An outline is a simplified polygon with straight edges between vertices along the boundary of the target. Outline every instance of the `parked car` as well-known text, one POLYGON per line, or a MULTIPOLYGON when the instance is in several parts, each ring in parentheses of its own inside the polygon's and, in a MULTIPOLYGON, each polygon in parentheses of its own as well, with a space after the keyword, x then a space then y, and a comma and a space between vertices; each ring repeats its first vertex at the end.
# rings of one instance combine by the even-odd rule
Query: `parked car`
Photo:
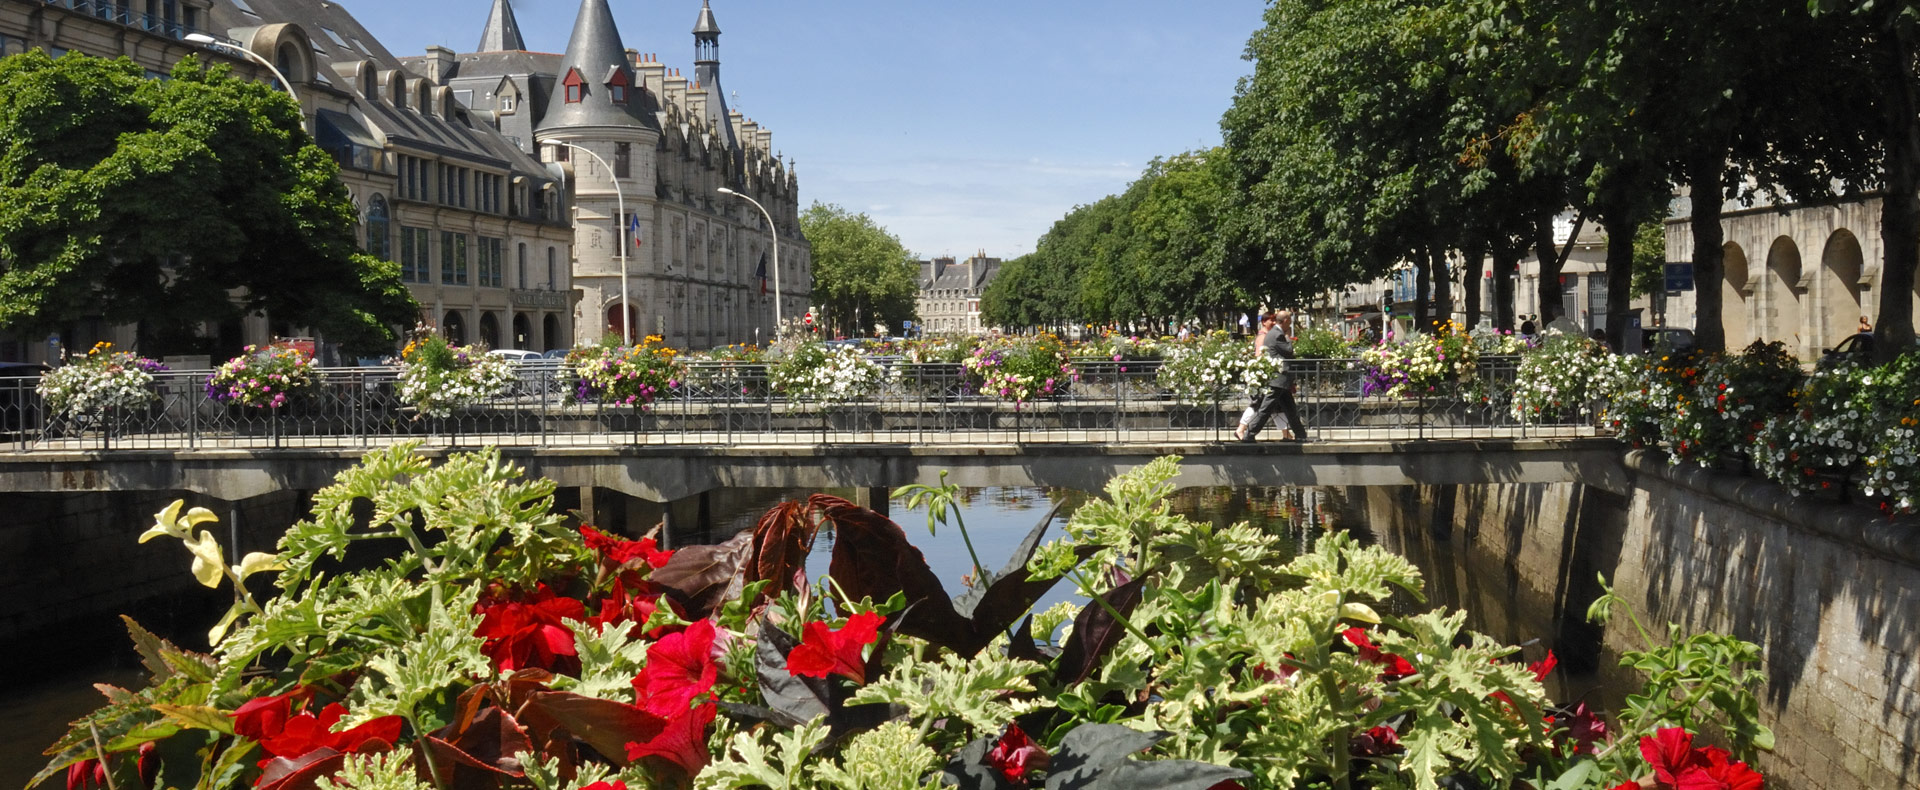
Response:
POLYGON ((1831 369, 1847 361, 1862 362, 1870 362, 1874 354, 1875 338, 1871 332, 1860 332, 1844 339, 1833 348, 1824 350, 1817 364, 1818 369, 1831 369))
POLYGON ((1682 328, 1646 328, 1641 330, 1640 352, 1644 354, 1652 354, 1667 351, 1677 352, 1690 350, 1697 344, 1694 334, 1691 330, 1682 328))
POLYGON ((494 349, 487 352, 491 356, 503 357, 516 362, 522 362, 530 360, 536 360, 544 358, 541 352, 515 349, 494 349))
POLYGON ((570 349, 560 348, 546 350, 539 355, 546 359, 564 359, 570 351, 570 349))

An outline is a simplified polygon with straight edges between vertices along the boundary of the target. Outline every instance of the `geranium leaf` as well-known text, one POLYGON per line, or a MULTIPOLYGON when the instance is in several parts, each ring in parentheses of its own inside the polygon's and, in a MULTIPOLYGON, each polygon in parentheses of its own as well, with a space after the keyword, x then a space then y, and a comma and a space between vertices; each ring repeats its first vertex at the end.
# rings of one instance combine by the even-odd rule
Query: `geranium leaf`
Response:
POLYGON ((744 583, 740 577, 753 548, 753 533, 743 533, 723 543, 710 546, 694 546, 677 550, 669 562, 651 573, 648 580, 660 586, 685 609, 687 619, 696 620, 708 617, 735 585, 744 583))
MULTIPOLYGON (((1126 628, 1108 612, 1108 607, 1096 603, 1085 607, 1075 618, 1072 634, 1064 646, 1056 667, 1055 682, 1062 685, 1084 681, 1100 666, 1105 655, 1117 645, 1126 628)), ((1147 576, 1140 576, 1099 596, 1122 617, 1129 616, 1140 601, 1147 576)))
POLYGON ((129 616, 121 615, 121 619, 126 626, 145 667, 152 676, 152 683, 157 685, 171 679, 176 672, 162 656, 166 650, 178 650, 168 642, 148 631, 129 616))

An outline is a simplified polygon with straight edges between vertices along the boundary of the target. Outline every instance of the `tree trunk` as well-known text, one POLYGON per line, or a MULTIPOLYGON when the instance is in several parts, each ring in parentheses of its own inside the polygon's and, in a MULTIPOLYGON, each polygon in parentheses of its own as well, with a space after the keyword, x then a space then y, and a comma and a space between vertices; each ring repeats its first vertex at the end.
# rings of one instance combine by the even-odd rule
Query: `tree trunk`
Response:
MULTIPOLYGON (((1538 281, 1539 323, 1542 330, 1557 317, 1563 315, 1562 293, 1560 279, 1563 260, 1552 238, 1554 214, 1545 212, 1535 226, 1535 250, 1538 261, 1538 281)), ((1577 222, 1572 237, 1577 237, 1579 226, 1577 222)), ((1575 239, 1569 238, 1569 248, 1575 239)))
POLYGON ((1485 269, 1485 245, 1476 241, 1469 244, 1463 251, 1464 259, 1462 288, 1466 327, 1470 330, 1479 325, 1482 311, 1483 273, 1485 269))
POLYGON ((1693 196, 1690 223, 1693 236, 1693 279, 1696 301, 1694 334, 1696 348, 1708 352, 1724 351, 1726 344, 1723 316, 1722 291, 1724 255, 1724 234, 1721 222, 1723 191, 1722 184, 1726 169, 1726 154, 1723 148, 1699 153, 1688 162, 1688 178, 1693 196))
POLYGON ((1897 84, 1887 91, 1886 179, 1881 224, 1884 259, 1876 286, 1880 292, 1879 316, 1875 324, 1875 353, 1879 362, 1891 362, 1899 353, 1914 344, 1914 282, 1916 265, 1920 263, 1920 163, 1920 99, 1916 94, 1916 81, 1912 35, 1904 24, 1897 22, 1882 37, 1891 64, 1897 69, 1897 84))
POLYGON ((1515 325, 1515 276, 1518 265, 1519 252, 1504 242, 1493 247, 1493 308, 1496 329, 1512 332, 1515 325))
POLYGON ((1633 252, 1632 240, 1639 225, 1638 218, 1625 211, 1609 211, 1602 215, 1601 224, 1606 233, 1608 241, 1605 265, 1608 303, 1604 326, 1608 345, 1616 354, 1625 348, 1625 337, 1630 310, 1633 252))
POLYGON ((1452 281, 1447 253, 1446 249, 1429 249, 1428 259, 1434 295, 1431 322, 1431 329, 1437 334, 1440 326, 1450 321, 1452 314, 1452 281))
POLYGON ((1416 281, 1415 302, 1413 312, 1415 332, 1429 332, 1431 271, 1431 253, 1419 257, 1415 264, 1415 277, 1416 281))

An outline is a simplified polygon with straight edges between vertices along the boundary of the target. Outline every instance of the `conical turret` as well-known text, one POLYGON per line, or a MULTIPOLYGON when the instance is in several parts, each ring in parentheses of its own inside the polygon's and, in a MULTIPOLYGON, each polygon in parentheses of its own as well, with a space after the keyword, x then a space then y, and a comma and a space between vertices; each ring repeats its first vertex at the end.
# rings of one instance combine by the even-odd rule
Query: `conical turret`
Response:
POLYGON ((558 80, 537 131, 566 127, 593 126, 628 126, 658 130, 658 121, 638 85, 607 0, 583 0, 558 76, 558 80))
POLYGON ((521 51, 526 49, 524 41, 510 4, 509 0, 494 0, 487 24, 476 52, 521 51))
POLYGON ((705 103, 705 119, 710 127, 715 130, 727 150, 735 150, 739 147, 730 122, 725 91, 720 83, 718 41, 721 31, 710 6, 710 0, 703 0, 702 8, 693 32, 696 45, 696 80, 712 97, 705 103))

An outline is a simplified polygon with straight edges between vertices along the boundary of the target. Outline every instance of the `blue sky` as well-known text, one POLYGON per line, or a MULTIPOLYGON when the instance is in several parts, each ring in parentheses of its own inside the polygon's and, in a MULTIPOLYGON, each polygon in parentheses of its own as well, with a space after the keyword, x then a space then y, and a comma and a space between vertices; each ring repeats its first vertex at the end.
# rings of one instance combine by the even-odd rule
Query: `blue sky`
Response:
MULTIPOLYGON (((1112 0, 930 2, 926 0, 712 0, 721 29, 722 81, 735 107, 774 132, 774 147, 796 161, 803 204, 821 200, 871 215, 919 255, 986 253, 1005 258, 1031 251, 1036 238, 1072 207, 1124 189, 1151 158, 1219 144, 1219 118, 1231 101, 1236 80, 1252 69, 1240 56, 1263 11, 1262 0, 1205 0, 1183 3, 1112 0)), ((351 0, 348 8, 397 55, 417 54, 434 43, 469 52, 478 41, 491 0, 351 0)), ((692 74, 692 36, 700 0, 613 0, 625 44, 692 74)), ((530 49, 563 52, 579 0, 516 0, 515 10, 530 49)))

